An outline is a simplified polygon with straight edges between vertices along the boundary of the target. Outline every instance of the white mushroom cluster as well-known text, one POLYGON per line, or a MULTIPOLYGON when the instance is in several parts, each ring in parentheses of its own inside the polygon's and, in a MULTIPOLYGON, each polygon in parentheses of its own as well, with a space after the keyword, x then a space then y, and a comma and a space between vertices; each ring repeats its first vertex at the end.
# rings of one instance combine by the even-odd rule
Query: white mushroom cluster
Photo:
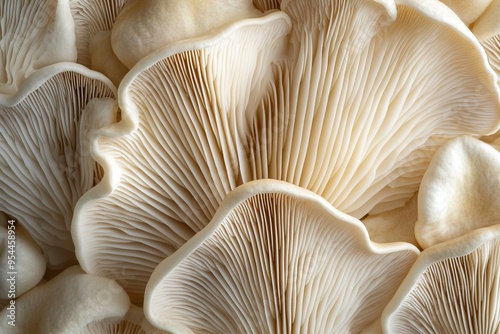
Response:
POLYGON ((500 85, 500 0, 186 0, 0 0, 0 307, 0 333, 112 333, 116 334, 221 333, 500 333, 500 85))

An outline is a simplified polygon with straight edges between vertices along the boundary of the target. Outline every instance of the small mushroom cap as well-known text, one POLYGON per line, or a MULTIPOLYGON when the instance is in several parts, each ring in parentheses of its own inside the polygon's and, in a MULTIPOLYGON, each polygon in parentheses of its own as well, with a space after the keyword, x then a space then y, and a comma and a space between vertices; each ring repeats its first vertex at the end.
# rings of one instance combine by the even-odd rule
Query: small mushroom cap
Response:
POLYGON ((153 273, 146 289, 144 309, 147 317, 156 327, 177 333, 286 333, 293 332, 316 333, 357 333, 380 316, 382 310, 406 274, 419 252, 415 247, 407 243, 377 244, 370 242, 366 231, 360 221, 335 209, 321 197, 306 190, 284 182, 271 180, 260 180, 244 184, 228 195, 210 223, 176 252, 159 264, 153 273))
POLYGON ((15 271, 15 293, 16 297, 20 297, 27 291, 36 286, 40 281, 45 273, 46 263, 47 262, 40 248, 19 223, 15 220, 10 218, 2 212, 0 214, 0 299, 8 299, 11 283, 8 279, 15 271))
POLYGON ((2 25, 0 32, 0 94, 15 95, 27 77, 35 70, 55 63, 76 61, 75 32, 74 25, 70 11, 69 0, 1 0, 0 5, 0 18, 2 25))
POLYGON ((421 184, 418 199, 418 220, 415 226, 416 237, 421 247, 425 248, 463 235, 475 229, 500 223, 500 152, 487 144, 468 136, 461 136, 443 145, 431 162, 421 184))
POLYGON ((5 308, 0 312, 0 316, 4 321, 0 321, 0 332, 7 334, 46 333, 74 334, 87 325, 104 319, 124 317, 130 306, 130 301, 126 293, 117 283, 110 279, 84 273, 78 265, 69 268, 48 282, 38 286, 15 300, 15 307, 16 327, 8 324, 9 309, 5 308))
POLYGON ((86 128, 95 121, 94 128, 103 121, 99 114, 103 112, 103 106, 111 110, 116 109, 116 104, 113 99, 116 93, 115 88, 109 80, 101 74, 74 63, 59 63, 33 72, 15 96, 0 95, 0 162, 2 169, 0 176, 0 208, 10 216, 18 218, 26 230, 42 249, 51 268, 59 268, 74 259, 74 248, 69 230, 75 204, 82 195, 94 185, 97 170, 97 165, 90 155, 88 142, 90 134, 86 128))
POLYGON ((478 229, 456 239, 447 241, 424 250, 420 255, 396 293, 383 312, 381 322, 384 333, 494 333, 498 333, 500 329, 500 283, 500 225, 490 227, 478 229))
POLYGON ((261 16, 263 14, 253 7, 251 0, 226 1, 218 0, 192 0, 188 1, 172 0, 134 0, 129 2, 117 18, 112 30, 112 47, 114 52, 123 64, 131 68, 141 59, 159 49, 174 42, 192 38, 205 34, 211 30, 242 19, 261 16))

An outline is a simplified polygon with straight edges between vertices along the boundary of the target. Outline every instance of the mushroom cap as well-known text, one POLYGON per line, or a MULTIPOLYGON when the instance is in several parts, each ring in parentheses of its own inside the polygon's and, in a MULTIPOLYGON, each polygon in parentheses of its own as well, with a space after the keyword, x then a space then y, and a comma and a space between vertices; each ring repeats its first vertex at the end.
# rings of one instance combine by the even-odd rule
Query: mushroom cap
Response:
POLYGON ((14 271, 15 273, 15 296, 18 297, 37 285, 43 277, 46 269, 46 260, 40 248, 23 228, 21 225, 1 212, 0 224, 0 299, 8 299, 11 282, 8 280, 14 271))
POLYGON ((415 247, 407 243, 377 244, 370 242, 367 232, 360 221, 337 210, 321 197, 306 190, 281 181, 261 180, 244 184, 228 195, 210 223, 176 252, 160 263, 153 273, 146 289, 144 309, 147 317, 156 327, 177 333, 201 332, 224 333, 281 333, 294 332, 317 333, 357 333, 377 318, 416 258, 419 252, 415 247))
POLYGON ((499 287, 500 277, 500 261, 498 255, 500 251, 500 225, 476 230, 458 238, 441 243, 424 250, 420 255, 396 293, 384 311, 381 320, 382 327, 385 333, 497 333, 500 329, 499 287))
POLYGON ((479 42, 448 7, 436 1, 411 1, 350 1, 346 2, 298 1, 282 2, 281 7, 292 19, 290 62, 277 71, 274 88, 263 102, 251 127, 250 154, 261 159, 253 161, 256 178, 270 178, 283 180, 311 190, 323 196, 338 209, 359 218, 369 213, 375 214, 402 206, 413 196, 434 153, 444 142, 460 134, 495 133, 500 125, 499 93, 495 75, 479 42))
POLYGON ((169 46, 138 63, 121 82, 119 93, 122 120, 93 143, 94 155, 106 172, 102 183, 82 197, 75 210, 72 233, 80 263, 85 271, 118 279, 136 304, 142 303, 144 289, 151 273, 159 262, 174 251, 208 223, 226 194, 239 184, 239 168, 245 168, 244 156, 237 144, 238 128, 248 117, 245 111, 258 101, 269 81, 272 63, 283 53, 283 46, 290 25, 286 14, 276 12, 256 19, 243 20, 196 39, 169 46))
POLYGON ((96 127, 104 121, 100 115, 103 104, 109 109, 116 109, 114 99, 116 92, 111 82, 101 74, 73 63, 59 63, 33 72, 15 96, 0 95, 0 162, 2 169, 0 176, 0 209, 21 222, 26 230, 42 249, 48 261, 48 266, 55 268, 74 258, 74 248, 69 230, 74 206, 79 198, 94 185, 97 167, 89 153, 89 126, 96 127))
POLYGON ((420 188, 418 199, 418 220, 415 226, 415 235, 420 245, 424 248, 461 236, 476 229, 500 223, 500 153, 496 149, 485 143, 468 136, 461 136, 443 145, 433 158, 423 178, 420 188))
POLYGON ((0 18, 2 25, 0 32, 0 94, 15 95, 27 77, 34 71, 43 67, 60 62, 68 62, 75 61, 77 56, 75 45, 75 32, 73 20, 69 19, 70 15, 69 0, 0 0, 0 18))
MULTIPOLYGON (((0 331, 7 334, 42 333, 49 333, 72 334, 76 333, 82 328, 90 324, 104 319, 119 318, 124 317, 130 306, 130 301, 126 293, 117 283, 110 279, 84 273, 78 265, 69 268, 48 282, 38 286, 15 300, 15 308, 16 326, 9 325, 7 321, 0 321, 0 331)), ((10 311, 5 307, 0 313, 2 319, 7 320, 10 311)))

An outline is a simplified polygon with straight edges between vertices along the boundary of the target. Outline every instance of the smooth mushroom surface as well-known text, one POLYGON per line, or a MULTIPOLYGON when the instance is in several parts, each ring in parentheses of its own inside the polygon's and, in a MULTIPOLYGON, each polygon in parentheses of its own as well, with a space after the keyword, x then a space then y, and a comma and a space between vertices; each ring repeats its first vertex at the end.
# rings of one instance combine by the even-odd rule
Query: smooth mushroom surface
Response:
POLYGON ((5 300, 14 297, 19 297, 37 285, 42 279, 46 270, 46 260, 40 248, 24 229, 20 223, 0 212, 0 299, 5 300))
POLYGON ((0 162, 2 169, 0 176, 0 209, 12 217, 19 219, 25 229, 42 249, 49 267, 56 268, 75 261, 74 248, 70 233, 70 227, 74 206, 81 196, 95 184, 98 167, 90 155, 90 132, 108 122, 117 120, 103 120, 101 114, 112 114, 105 109, 116 110, 114 98, 116 93, 113 84, 104 76, 73 63, 60 63, 36 71, 28 78, 15 96, 0 96, 0 162))
POLYGON ((230 1, 216 0, 130 0, 117 18, 112 30, 112 47, 119 60, 129 68, 133 67, 139 60, 159 49, 174 42, 196 37, 233 22, 248 18, 258 17, 262 15, 253 5, 251 0, 234 0, 230 1))
MULTIPOLYGON (((86 274, 78 265, 69 268, 48 282, 38 286, 15 300, 15 326, 9 325, 7 321, 0 321, 0 332, 7 334, 44 333, 75 334, 90 324, 106 319, 123 318, 129 309, 130 301, 126 293, 117 283, 110 279, 94 275, 86 274)), ((1 320, 7 319, 10 311, 7 306, 0 313, 1 320)))
POLYGON ((395 242, 407 242, 419 247, 419 245, 416 239, 414 230, 418 217, 417 203, 418 195, 416 194, 402 207, 387 211, 379 214, 369 215, 361 220, 365 226, 370 236, 370 240, 380 243, 395 242))
POLYGON ((472 137, 461 136, 443 145, 434 157, 425 174, 420 187, 418 199, 418 219, 415 225, 415 235, 421 247, 425 248, 460 236, 479 228, 500 224, 500 152, 491 146, 472 137))
POLYGON ((69 0, 0 0, 0 94, 15 95, 27 77, 35 70, 55 63, 76 60, 75 33, 74 22, 67 18, 71 17, 69 0))
POLYGON ((144 308, 147 317, 155 327, 176 333, 299 333, 357 333, 379 317, 383 308, 403 279, 420 251, 408 243, 376 244, 370 241, 366 230, 360 221, 333 208, 326 200, 315 194, 285 182, 269 180, 248 182, 228 195, 209 224, 175 253, 160 263, 151 276, 146 291, 144 308))
POLYGON ((496 78, 479 43, 450 9, 438 2, 330 2, 298 0, 281 4, 283 11, 267 13, 259 18, 242 20, 196 39, 177 42, 142 59, 124 78, 118 92, 122 121, 95 143, 97 159, 108 175, 100 185, 85 195, 77 206, 72 232, 80 264, 87 272, 107 276, 120 272, 119 281, 131 295, 134 303, 141 304, 145 284, 154 267, 165 257, 171 254, 208 223, 226 195, 238 185, 257 179, 278 179, 306 188, 322 196, 338 209, 359 218, 369 213, 376 214, 402 206, 417 192, 423 174, 437 148, 452 137, 461 134, 491 134, 499 128, 500 108, 496 78))
POLYGON ((476 230, 459 238, 448 241, 428 248, 421 253, 395 295, 383 312, 381 322, 384 333, 472 333, 498 333, 500 329, 500 305, 499 301, 500 263, 500 225, 476 230))

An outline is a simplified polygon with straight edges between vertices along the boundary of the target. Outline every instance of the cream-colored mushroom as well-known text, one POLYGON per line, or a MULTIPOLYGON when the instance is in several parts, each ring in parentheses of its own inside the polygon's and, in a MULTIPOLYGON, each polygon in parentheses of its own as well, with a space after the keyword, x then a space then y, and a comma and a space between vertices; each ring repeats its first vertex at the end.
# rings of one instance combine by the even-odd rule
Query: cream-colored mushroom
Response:
POLYGON ((293 333, 357 333, 379 317, 383 308, 396 290, 420 251, 408 243, 378 244, 370 242, 367 232, 360 221, 335 209, 321 197, 306 190, 281 181, 261 180, 245 184, 228 195, 210 223, 176 252, 159 264, 153 273, 146 289, 144 308, 147 318, 158 328, 177 333, 293 333))
POLYGON ((122 121, 93 143, 95 157, 105 169, 103 182, 82 197, 75 210, 72 234, 76 245, 79 262, 85 271, 110 277, 120 276, 119 281, 137 305, 142 303, 144 289, 151 273, 158 263, 188 240, 208 223, 226 194, 238 185, 240 168, 244 169, 244 154, 237 144, 237 129, 247 118, 245 111, 258 101, 268 83, 271 65, 283 52, 283 46, 289 27, 289 21, 283 13, 276 12, 260 18, 240 21, 222 31, 185 44, 167 48, 140 63, 124 78, 119 93, 122 121), (197 49, 201 43, 205 48, 197 49))
POLYGON ((15 95, 25 80, 34 70, 60 62, 76 60, 75 35, 74 24, 70 17, 70 11, 69 0, 0 0, 0 18, 1 22, 0 33, 0 94, 15 95))
POLYGON ((179 41, 196 37, 233 22, 243 19, 262 16, 261 12, 254 8, 251 0, 226 1, 216 0, 192 0, 188 1, 176 0, 133 0, 128 2, 118 17, 112 29, 112 47, 119 60, 130 69, 141 59, 166 45, 179 41))
POLYGON ((448 241, 431 247, 423 251, 412 267, 409 273, 384 311, 381 320, 382 327, 385 333, 417 333, 421 334, 448 333, 498 333, 500 329, 500 296, 499 292, 500 272, 500 225, 476 230, 459 238, 448 241))
POLYGON ((0 299, 7 300, 13 299, 21 296, 39 283, 44 275, 46 268, 46 260, 40 248, 18 222, 3 213, 0 213, 0 299))
POLYGON ((15 96, 0 96, 0 162, 2 169, 0 176, 0 209, 21 222, 26 230, 42 249, 51 268, 57 268, 74 261, 74 248, 69 230, 74 206, 79 198, 95 184, 95 178, 98 173, 97 166, 89 154, 90 128, 95 129, 114 121, 112 111, 116 110, 116 102, 112 99, 115 95, 115 88, 109 80, 100 74, 73 63, 61 63, 38 70, 29 77, 15 96), (101 114, 112 115, 106 121, 101 114))
POLYGON ((338 209, 358 217, 390 210, 402 205, 414 195, 432 156, 439 146, 457 134, 495 132, 499 126, 500 108, 495 76, 478 41, 449 8, 437 2, 329 2, 296 0, 282 3, 284 12, 274 12, 257 19, 242 20, 216 33, 171 45, 141 60, 123 80, 119 95, 123 121, 96 143, 96 153, 108 175, 102 184, 82 198, 76 210, 73 233, 80 263, 86 271, 106 276, 124 272, 119 281, 131 295, 134 302, 141 303, 145 283, 156 264, 181 246, 208 223, 226 195, 238 185, 257 179, 278 179, 306 188, 322 196, 338 209), (430 42, 422 44, 417 36, 425 37, 430 42), (106 240, 99 243, 90 240, 106 240))
POLYGON ((0 332, 8 334, 44 333, 75 334, 88 325, 105 319, 122 318, 126 315, 130 305, 130 301, 126 293, 117 283, 110 279, 84 273, 77 265, 66 270, 48 282, 38 286, 14 301, 0 312, 0 332), (9 324, 9 320, 14 322, 9 324))
POLYGON ((500 152, 489 145, 471 137, 463 136, 451 141, 442 146, 433 159, 421 183, 418 200, 418 220, 415 226, 415 234, 420 245, 424 248, 461 236, 476 229, 500 223, 500 152))

